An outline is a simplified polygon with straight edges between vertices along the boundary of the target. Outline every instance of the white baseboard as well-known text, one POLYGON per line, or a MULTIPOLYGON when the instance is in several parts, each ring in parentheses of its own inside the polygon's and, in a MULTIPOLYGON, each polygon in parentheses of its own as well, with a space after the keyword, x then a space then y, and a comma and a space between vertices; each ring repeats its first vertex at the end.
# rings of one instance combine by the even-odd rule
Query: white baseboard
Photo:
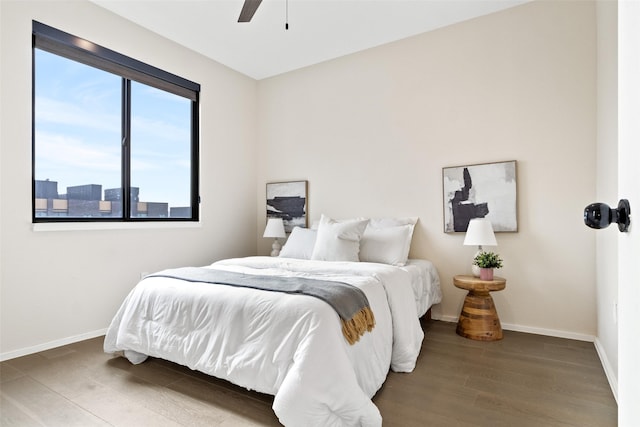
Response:
POLYGON ((0 355, 0 361, 4 361, 31 354, 74 343, 104 335, 106 334, 107 328, 61 339, 30 347, 23 348, 18 350, 2 353, 0 355))
POLYGON ((603 346, 598 338, 596 338, 594 344, 609 383, 611 389, 615 399, 618 403, 618 387, 617 376, 612 367, 609 361, 603 346))
MULTIPOLYGON (((541 328, 519 325, 501 323, 503 330, 507 330, 556 337, 591 342, 595 342, 595 336, 567 331, 558 330, 541 328)), ((453 316, 442 315, 440 316, 433 316, 434 320, 438 320, 456 323, 458 322, 458 316, 453 316)))
POLYGON ((458 321, 458 317, 451 316, 445 315, 438 315, 440 316, 433 315, 432 318, 434 320, 445 321, 443 322, 457 323, 458 321))
POLYGON ((568 331, 549 329, 526 326, 521 325, 507 324, 502 324, 503 329, 513 331, 529 333, 548 336, 570 339, 589 342, 595 342, 595 336, 591 335, 572 332, 568 331))

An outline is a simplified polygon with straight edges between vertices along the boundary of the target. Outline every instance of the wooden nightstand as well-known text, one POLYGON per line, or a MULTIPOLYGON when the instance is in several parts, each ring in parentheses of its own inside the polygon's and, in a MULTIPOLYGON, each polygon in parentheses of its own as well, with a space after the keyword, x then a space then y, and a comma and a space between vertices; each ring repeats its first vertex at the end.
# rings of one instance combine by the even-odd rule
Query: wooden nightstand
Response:
POLYGON ((504 278, 496 277, 490 281, 485 281, 473 276, 467 275, 456 275, 453 279, 454 284, 457 288, 468 290, 462 309, 457 326, 456 333, 461 336, 471 339, 485 341, 493 341, 503 339, 503 334, 499 318, 492 298, 489 292, 503 290, 507 284, 504 278))

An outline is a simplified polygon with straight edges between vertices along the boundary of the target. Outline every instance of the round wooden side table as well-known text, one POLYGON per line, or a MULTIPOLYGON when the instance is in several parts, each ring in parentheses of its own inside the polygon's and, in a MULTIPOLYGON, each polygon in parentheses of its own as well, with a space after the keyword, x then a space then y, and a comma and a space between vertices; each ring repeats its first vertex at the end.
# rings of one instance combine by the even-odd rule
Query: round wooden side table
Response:
POLYGON ((456 333, 461 336, 474 340, 489 341, 502 340, 503 334, 499 318, 492 298, 489 292, 503 290, 506 285, 506 279, 499 277, 494 277, 494 279, 489 281, 481 280, 477 277, 469 275, 456 275, 453 279, 454 284, 457 288, 468 290, 461 312, 457 326, 456 333))

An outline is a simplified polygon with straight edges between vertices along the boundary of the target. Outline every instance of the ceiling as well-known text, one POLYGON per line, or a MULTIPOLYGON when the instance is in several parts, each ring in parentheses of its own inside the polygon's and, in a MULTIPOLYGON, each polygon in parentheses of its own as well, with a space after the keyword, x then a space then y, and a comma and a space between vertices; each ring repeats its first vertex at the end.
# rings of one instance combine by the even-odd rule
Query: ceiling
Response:
POLYGON ((133 22, 257 80, 266 78, 452 24, 522 4, 531 0, 287 0, 264 0, 249 23, 236 22, 244 0, 90 0, 95 3, 133 22), (284 29, 288 11, 289 30, 284 29))

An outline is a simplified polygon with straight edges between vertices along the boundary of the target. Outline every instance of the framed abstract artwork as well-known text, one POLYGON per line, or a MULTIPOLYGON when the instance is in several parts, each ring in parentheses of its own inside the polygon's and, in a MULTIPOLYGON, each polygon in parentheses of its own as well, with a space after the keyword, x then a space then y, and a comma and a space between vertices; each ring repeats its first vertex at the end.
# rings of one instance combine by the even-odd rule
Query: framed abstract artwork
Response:
POLYGON ((475 218, 489 218, 495 232, 517 232, 517 205, 516 160, 501 162, 449 167, 443 169, 444 232, 466 232, 469 220, 475 218))
POLYGON ((267 220, 270 218, 282 218, 284 223, 285 232, 290 233, 295 226, 307 228, 307 192, 308 182, 306 181, 299 181, 268 183, 266 185, 266 214, 267 220))

